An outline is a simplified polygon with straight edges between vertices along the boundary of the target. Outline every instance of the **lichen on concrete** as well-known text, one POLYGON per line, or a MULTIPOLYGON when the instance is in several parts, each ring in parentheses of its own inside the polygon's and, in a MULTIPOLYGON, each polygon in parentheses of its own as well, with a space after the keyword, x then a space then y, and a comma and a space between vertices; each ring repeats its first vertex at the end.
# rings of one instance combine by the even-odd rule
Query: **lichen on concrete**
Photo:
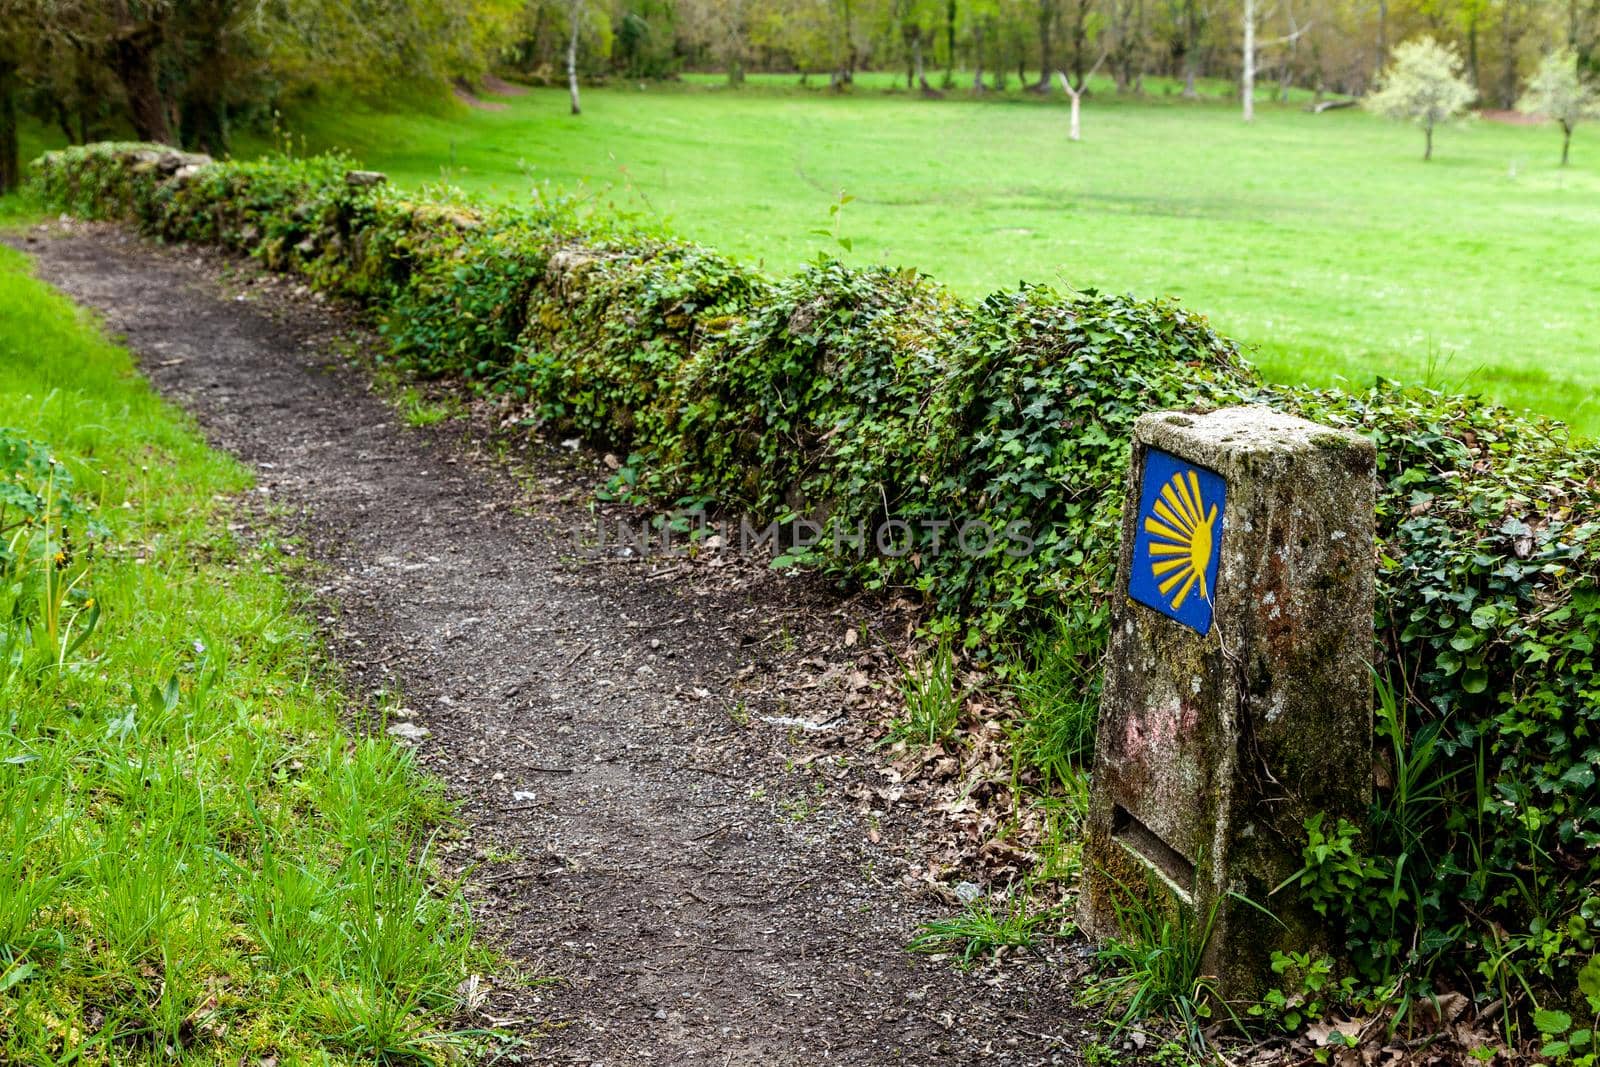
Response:
POLYGON ((1366 813, 1370 787, 1373 584, 1374 450, 1368 439, 1264 409, 1243 406, 1206 413, 1154 413, 1137 420, 1123 525, 1123 541, 1094 772, 1080 923, 1092 937, 1116 933, 1118 898, 1129 895, 1187 913, 1195 937, 1209 931, 1205 962, 1228 996, 1256 997, 1268 983, 1271 950, 1320 948, 1316 918, 1278 887, 1300 867, 1304 820, 1319 811, 1359 823, 1366 813), (1227 486, 1210 632, 1204 635, 1125 596, 1139 528, 1140 479, 1149 449, 1160 450, 1222 476, 1227 486), (1271 910, 1277 922, 1239 900, 1241 896, 1271 910))

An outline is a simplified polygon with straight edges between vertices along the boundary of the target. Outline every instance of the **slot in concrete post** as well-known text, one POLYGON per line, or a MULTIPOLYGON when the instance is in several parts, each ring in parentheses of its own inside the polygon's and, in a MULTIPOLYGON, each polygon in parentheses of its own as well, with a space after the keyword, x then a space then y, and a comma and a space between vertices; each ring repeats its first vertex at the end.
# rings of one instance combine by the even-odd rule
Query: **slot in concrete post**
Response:
POLYGON ((1271 985, 1271 951, 1325 949, 1316 916, 1277 887, 1301 867, 1305 819, 1318 812, 1364 824, 1371 786, 1375 453, 1368 439, 1263 408, 1237 407, 1201 414, 1168 412, 1145 415, 1136 422, 1085 846, 1080 925, 1095 940, 1117 935, 1119 899, 1182 915, 1224 997, 1254 998, 1271 985), (1272 911, 1273 920, 1240 897, 1272 911))

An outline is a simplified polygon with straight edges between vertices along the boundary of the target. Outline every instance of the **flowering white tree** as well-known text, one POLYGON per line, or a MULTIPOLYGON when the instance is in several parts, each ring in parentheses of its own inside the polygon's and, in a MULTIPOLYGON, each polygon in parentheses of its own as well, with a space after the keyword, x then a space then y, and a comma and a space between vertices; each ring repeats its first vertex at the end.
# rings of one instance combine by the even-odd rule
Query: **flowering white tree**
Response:
POLYGON ((1475 90, 1463 76, 1463 62, 1454 49, 1440 44, 1428 36, 1399 45, 1395 50, 1393 62, 1381 77, 1378 89, 1364 100, 1364 105, 1368 110, 1392 119, 1413 122, 1423 127, 1425 134, 1425 161, 1431 159, 1434 127, 1465 113, 1475 96, 1475 90))
POLYGON ((1563 49, 1545 56, 1538 70, 1530 80, 1519 105, 1520 110, 1549 117, 1558 123, 1563 133, 1561 165, 1567 166, 1573 129, 1582 120, 1600 117, 1600 90, 1580 77, 1576 55, 1572 51, 1563 49))

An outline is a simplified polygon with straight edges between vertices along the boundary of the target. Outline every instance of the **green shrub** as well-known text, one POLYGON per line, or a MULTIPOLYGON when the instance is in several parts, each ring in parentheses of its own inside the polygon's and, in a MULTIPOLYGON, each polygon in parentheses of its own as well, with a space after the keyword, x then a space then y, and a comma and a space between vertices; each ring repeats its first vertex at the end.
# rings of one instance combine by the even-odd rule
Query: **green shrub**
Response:
MULTIPOLYGON (((498 225, 450 227, 433 235, 426 254, 417 254, 418 236, 368 238, 367 259, 404 255, 406 267, 388 271, 395 282, 393 300, 379 306, 384 318, 382 330, 391 343, 390 357, 405 369, 425 377, 453 376, 473 380, 503 378, 514 358, 515 347, 526 323, 528 308, 557 239, 550 219, 497 220, 498 225)), ((377 225, 376 234, 393 234, 394 225, 377 225)))
POLYGON ((991 296, 972 311, 956 355, 955 374, 936 401, 940 458, 931 482, 947 511, 983 519, 995 531, 1017 522, 1035 539, 1034 552, 1010 556, 1001 545, 975 559, 960 553, 941 555, 922 583, 941 611, 962 616, 990 635, 1037 621, 1042 609, 1104 597, 1113 577, 1133 420, 1148 410, 1221 406, 1249 399, 1256 379, 1232 343, 1216 334, 1205 320, 1168 300, 1146 301, 1088 291, 1074 294, 1030 285, 991 296))
POLYGON ((719 339, 743 311, 764 295, 765 283, 727 259, 700 246, 669 240, 635 237, 631 239, 567 240, 550 256, 548 268, 535 291, 517 347, 517 380, 538 403, 542 418, 597 442, 626 446, 635 442, 649 446, 663 437, 663 423, 681 404, 680 376, 701 350, 724 355, 719 339))
POLYGON ((1568 989, 1581 952, 1592 951, 1600 910, 1600 797, 1594 782, 1600 755, 1600 516, 1600 446, 1575 442, 1558 422, 1508 411, 1474 399, 1380 383, 1370 391, 1285 394, 1280 401, 1309 418, 1362 431, 1378 445, 1377 667, 1396 695, 1380 716, 1390 734, 1374 832, 1358 860, 1365 865, 1358 892, 1343 886, 1330 902, 1352 930, 1352 946, 1368 977, 1378 979, 1401 967, 1426 974, 1447 958, 1458 967, 1485 960, 1486 941, 1501 940, 1491 981, 1502 981, 1508 967, 1568 989), (1432 787, 1396 797, 1422 755, 1435 762, 1432 787), (1378 921, 1398 907, 1404 910, 1394 921, 1378 921))
POLYGON ((933 432, 928 405, 948 366, 947 343, 960 307, 951 296, 916 273, 874 268, 858 270, 827 260, 776 286, 714 345, 703 349, 684 367, 679 384, 656 417, 664 432, 657 443, 640 446, 648 490, 658 496, 704 499, 766 521, 806 517, 823 527, 816 560, 879 575, 903 571, 896 559, 856 552, 850 542, 862 526, 869 542, 877 522, 914 517, 928 509, 926 480, 919 476, 933 432))

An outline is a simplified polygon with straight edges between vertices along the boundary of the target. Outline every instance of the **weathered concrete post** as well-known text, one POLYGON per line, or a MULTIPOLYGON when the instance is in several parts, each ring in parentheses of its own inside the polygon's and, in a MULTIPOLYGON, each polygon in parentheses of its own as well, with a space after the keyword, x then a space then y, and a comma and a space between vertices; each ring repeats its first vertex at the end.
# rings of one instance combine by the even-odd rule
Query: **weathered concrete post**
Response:
POLYGON ((1135 428, 1110 648, 1100 714, 1079 923, 1095 939, 1117 931, 1119 899, 1186 915, 1195 940, 1205 938, 1203 964, 1228 998, 1257 996, 1266 986, 1273 948, 1305 950, 1320 944, 1315 917, 1275 888, 1300 868, 1305 818, 1319 811, 1363 822, 1370 794, 1374 559, 1374 448, 1366 438, 1260 408, 1235 407, 1206 414, 1156 413, 1140 417, 1135 428), (1277 923, 1238 896, 1272 911, 1277 923))

